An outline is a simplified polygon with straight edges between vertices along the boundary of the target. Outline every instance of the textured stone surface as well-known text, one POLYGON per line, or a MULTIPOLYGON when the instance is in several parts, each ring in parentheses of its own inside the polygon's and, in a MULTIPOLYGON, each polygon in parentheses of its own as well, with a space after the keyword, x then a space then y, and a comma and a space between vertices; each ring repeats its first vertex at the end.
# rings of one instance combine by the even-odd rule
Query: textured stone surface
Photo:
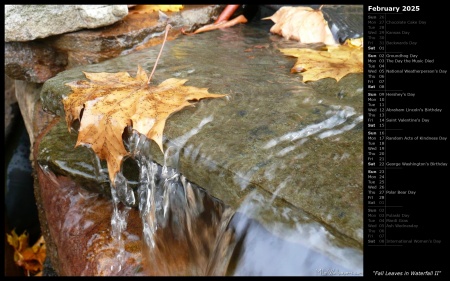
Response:
POLYGON ((195 27, 207 24, 219 14, 220 10, 220 5, 204 5, 202 6, 190 6, 185 8, 178 12, 165 12, 164 20, 157 12, 147 13, 133 13, 131 9, 129 16, 124 17, 120 22, 102 29, 84 30, 73 33, 69 33, 48 39, 48 44, 60 51, 67 53, 69 62, 68 67, 70 68, 75 66, 100 62, 110 58, 144 49, 150 46, 161 44, 165 28, 168 23, 173 27, 169 34, 168 40, 173 40, 176 36, 180 35, 180 29, 183 27, 189 30, 195 27))
POLYGON ((168 40, 172 40, 181 34, 181 28, 189 30, 208 23, 215 19, 221 10, 221 5, 191 5, 178 12, 166 12, 162 19, 157 12, 149 13, 135 13, 131 12, 120 21, 102 28, 80 30, 26 42, 5 42, 5 73, 14 79, 37 83, 42 83, 64 70, 77 66, 96 63, 121 55, 144 49, 162 42, 165 28, 168 23, 173 26, 169 33, 168 40))
MULTIPOLYGON (((216 237, 222 215, 226 209, 218 199, 208 198, 205 191, 196 186, 189 187, 192 203, 200 203, 197 208, 188 210, 169 207, 167 213, 171 219, 165 226, 160 224, 154 238, 157 245, 150 256, 147 248, 143 246, 141 218, 137 209, 131 208, 126 219, 127 227, 123 233, 125 263, 121 263, 117 258, 119 249, 119 242, 111 236, 111 218, 113 211, 113 204, 111 199, 96 193, 89 192, 71 178, 53 173, 51 167, 35 162, 36 183, 35 188, 35 195, 39 204, 39 214, 42 230, 47 246, 47 255, 52 262, 52 266, 60 276, 149 275, 204 275, 215 246, 216 237), (194 217, 189 213, 194 212, 194 217)), ((56 117, 36 140, 35 152, 40 145, 41 137, 59 122, 56 117)), ((179 193, 183 198, 185 193, 179 193)), ((223 275, 223 271, 217 273, 223 275)))
POLYGON ((30 143, 33 144, 35 138, 39 133, 39 129, 36 128, 34 124, 37 124, 38 120, 43 121, 43 118, 37 118, 36 111, 37 103, 40 103, 39 94, 43 85, 39 83, 34 83, 17 80, 15 82, 16 95, 21 113, 28 135, 30 139, 30 143))
MULTIPOLYGON (((118 248, 110 235, 112 206, 110 200, 99 197, 82 189, 68 178, 56 176, 49 172, 37 167, 36 171, 39 187, 36 191, 36 196, 45 207, 41 209, 40 216, 41 225, 47 246, 47 254, 59 276, 115 275, 111 269, 111 265, 120 266, 115 259, 118 253, 118 248)), ((123 275, 134 275, 140 266, 142 246, 140 238, 142 234, 141 229, 141 222, 138 212, 134 211, 129 214, 126 242, 127 259, 122 272, 123 275)))
MULTIPOLYGON (((209 92, 229 94, 229 99, 203 100, 196 106, 173 114, 167 122, 164 133, 164 147, 179 153, 179 162, 175 162, 181 172, 191 181, 204 188, 215 197, 236 208, 245 196, 255 189, 268 194, 280 202, 280 207, 289 206, 300 211, 305 211, 344 239, 347 245, 362 249, 363 213, 363 132, 362 125, 363 103, 363 74, 350 74, 337 83, 332 78, 306 84, 301 83, 300 75, 288 72, 296 60, 282 55, 277 49, 291 44, 277 37, 267 36, 270 24, 261 27, 247 25, 191 36, 184 36, 167 43, 152 83, 157 84, 170 77, 188 78, 186 85, 209 88, 209 92), (200 127, 202 121, 208 123, 200 127)), ((85 79, 81 71, 92 72, 107 72, 128 71, 131 75, 135 75, 138 63, 150 72, 160 47, 110 60, 104 63, 68 70, 47 81, 44 85, 41 94, 45 110, 64 116, 61 99, 71 92, 64 84, 71 81, 85 79)), ((155 144, 151 149, 154 160, 162 165, 165 159, 155 144)), ((68 167, 58 166, 56 159, 45 153, 45 161, 56 163, 53 168, 63 173, 68 167)), ((71 168, 76 162, 66 164, 71 168)))
POLYGON ((39 38, 45 38, 51 36, 75 31, 86 28, 95 28, 109 25, 120 20, 128 14, 128 9, 127 5, 5 5, 5 42, 19 41, 20 42, 33 40, 39 38))
POLYGON ((24 80, 36 83, 42 83, 54 76, 58 73, 66 69, 67 63, 67 55, 59 52, 55 49, 47 45, 41 41, 37 42, 15 42, 5 43, 5 73, 10 77, 17 80, 24 80))
MULTIPOLYGON (((209 193, 235 209, 250 208, 246 201, 256 192, 264 198, 263 210, 254 210, 250 217, 268 229, 263 234, 244 231, 243 235, 279 249, 286 247, 293 251, 310 253, 298 244, 274 243, 286 237, 287 228, 270 227, 284 222, 302 231, 303 226, 316 223, 330 235, 330 243, 315 251, 328 253, 330 257, 344 253, 340 261, 354 258, 362 263, 362 150, 362 74, 350 74, 339 82, 329 79, 303 84, 299 75, 288 73, 296 59, 283 56, 277 48, 293 46, 268 33, 270 25, 256 26, 248 24, 192 36, 179 36, 175 33, 169 34, 172 40, 167 42, 152 83, 157 84, 170 77, 189 79, 186 85, 209 88, 210 92, 230 94, 228 99, 205 100, 170 117, 164 132, 164 147, 172 157, 165 159, 155 144, 150 147, 152 157, 157 163, 176 167, 190 180, 205 188, 209 193), (356 249, 356 253, 337 250, 331 244, 356 249)), ((140 30, 135 37, 120 32, 114 34, 114 28, 123 27, 119 22, 111 28, 78 31, 78 38, 66 33, 67 42, 59 41, 59 36, 49 38, 67 55, 70 66, 102 61, 119 54, 134 53, 95 65, 79 67, 61 73, 44 84, 40 95, 47 113, 40 109, 41 103, 32 99, 26 106, 33 117, 33 131, 39 132, 46 128, 37 139, 35 152, 36 184, 35 192, 40 212, 43 232, 54 267, 62 275, 114 275, 110 268, 117 250, 109 235, 112 203, 109 197, 109 183, 95 175, 92 155, 86 147, 74 148, 77 136, 75 132, 69 135, 64 119, 53 115, 64 116, 61 99, 71 91, 64 83, 85 78, 81 71, 104 72, 128 71, 133 76, 139 63, 149 73, 159 51, 159 46, 138 51, 161 41, 161 34, 148 39, 138 22, 134 26, 127 16, 122 22, 127 22, 132 30, 140 30), (104 35, 103 39, 94 44, 96 35, 104 35), (106 49, 99 42, 108 42, 106 49)), ((192 256, 190 241, 173 239, 172 231, 160 232, 162 245, 172 247, 160 248, 158 266, 149 268, 142 265, 141 223, 137 210, 133 207, 128 218, 127 241, 128 262, 124 267, 121 275, 165 275, 169 272, 184 275, 202 275, 209 252, 192 256)), ((241 257, 253 253, 260 253, 276 260, 270 264, 283 266, 284 252, 259 251, 255 241, 249 249, 240 244, 235 248, 227 247, 228 254, 241 257)), ((216 264, 209 273, 219 275, 243 272, 233 264, 228 267, 228 256, 219 252, 215 259, 208 261, 216 264)), ((211 243, 214 229, 200 223, 197 228, 204 231, 196 238, 211 243)), ((30 94, 41 89, 39 84, 16 82, 21 92, 30 94)), ((313 235, 307 244, 314 248, 318 237, 313 235)), ((314 264, 316 255, 308 255, 307 265, 314 264)), ((185 10, 184 19, 196 11, 185 10)), ((181 13, 168 17, 173 23, 181 13)), ((237 222, 236 227, 241 228, 249 224, 237 222)), ((124 169, 128 170, 130 162, 125 162, 124 169)), ((297 234, 293 239, 301 240, 302 236, 297 234)), ((152 25, 163 27, 157 20, 152 25)), ((160 30, 154 29, 152 34, 159 34, 160 30)), ((256 270, 262 263, 254 263, 256 270)), ((152 22, 141 17, 141 22, 152 22)))
POLYGON ((5 75, 5 87, 4 91, 5 101, 5 114, 4 118, 5 122, 5 141, 6 141, 11 131, 13 124, 13 122, 15 118, 19 112, 17 106, 17 100, 15 94, 15 84, 14 80, 9 77, 5 75))

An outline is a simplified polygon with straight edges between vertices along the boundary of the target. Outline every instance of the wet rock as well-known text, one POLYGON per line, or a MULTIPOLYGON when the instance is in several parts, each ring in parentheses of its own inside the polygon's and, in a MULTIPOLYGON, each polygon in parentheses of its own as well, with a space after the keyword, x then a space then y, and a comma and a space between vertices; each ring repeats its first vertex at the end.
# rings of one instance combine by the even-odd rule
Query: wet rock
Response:
POLYGON ((120 20, 128 14, 128 7, 125 5, 5 5, 5 42, 20 41, 30 41, 39 38, 45 38, 51 36, 75 31, 86 28, 95 28, 109 25, 120 20))
MULTIPOLYGON (((90 276, 113 275, 117 274, 112 267, 119 265, 115 259, 119 249, 112 239, 110 233, 112 205, 110 200, 99 197, 82 189, 68 178, 55 176, 50 172, 37 168, 37 178, 40 186, 35 190, 35 194, 42 207, 39 214, 44 237, 47 245, 47 255, 52 262, 52 266, 59 276, 90 276)), ((140 266, 141 256, 141 228, 139 214, 134 211, 129 214, 126 242, 125 248, 127 252, 126 260, 120 275, 135 275, 140 266)))
MULTIPOLYGON (((117 239, 112 236, 111 227, 111 219, 113 211, 113 203, 111 199, 96 193, 89 192, 83 187, 68 177, 53 173, 50 167, 39 163, 35 161, 36 181, 35 195, 39 204, 39 214, 42 230, 47 246, 47 256, 58 276, 92 276, 119 275, 123 276, 146 275, 204 275, 215 246, 215 239, 219 228, 218 224, 225 209, 222 203, 216 199, 207 198, 205 191, 196 186, 188 186, 191 198, 195 204, 199 203, 198 207, 190 210, 169 207, 167 217, 171 219, 165 225, 160 223, 154 237, 156 248, 150 253, 143 241, 142 220, 138 210, 134 208, 129 208, 126 220, 126 230, 121 234, 124 242, 124 259, 122 263, 117 257, 121 248, 117 239), (189 212, 195 212, 194 217, 188 216, 189 212)), ((41 137, 45 135, 45 132, 37 138, 35 152, 40 145, 41 137)), ((58 122, 52 122, 46 130, 50 130, 58 122)), ((126 206, 122 205, 118 207, 123 211, 126 206)), ((179 193, 183 198, 185 194, 179 193)))
POLYGON ((69 63, 69 67, 100 62, 104 60, 128 53, 161 43, 166 25, 170 24, 174 27, 170 32, 169 40, 173 39, 180 34, 180 27, 190 29, 196 26, 207 24, 220 12, 220 5, 210 5, 208 6, 190 6, 178 12, 166 12, 163 18, 157 12, 149 13, 136 13, 130 10, 130 14, 114 25, 101 29, 89 30, 85 30, 74 33, 70 33, 55 37, 49 40, 48 44, 59 50, 68 54, 69 63))
POLYGON ((37 109, 37 104, 40 103, 39 94, 43 84, 38 83, 34 83, 23 81, 17 80, 15 81, 16 97, 17 97, 20 110, 31 144, 33 144, 35 137, 39 134, 40 130, 36 126, 39 122, 43 122, 45 118, 36 118, 37 109))
POLYGON ((5 90, 4 94, 5 98, 5 117, 4 115, 5 121, 5 143, 9 136, 15 119, 19 113, 19 111, 17 101, 15 94, 15 81, 6 75, 5 76, 5 90))
POLYGON ((58 276, 57 272, 53 269, 50 259, 47 257, 44 262, 43 267, 42 276, 58 276))
POLYGON ((69 133, 64 119, 56 118, 51 122, 55 124, 49 132, 40 140, 38 157, 40 165, 46 166, 50 170, 62 175, 69 176, 88 190, 108 196, 110 196, 110 184, 106 177, 102 174, 101 170, 107 167, 104 165, 98 166, 94 155, 91 150, 84 146, 75 147, 77 139, 77 134, 73 132, 69 133))
MULTIPOLYGON (((8 62, 5 66, 5 70, 20 80, 15 82, 16 94, 20 101, 20 108, 32 144, 41 132, 49 123, 59 121, 52 112, 44 112, 38 94, 41 89, 42 83, 64 69, 82 64, 98 62, 122 54, 133 52, 161 42, 162 36, 161 32, 166 26, 147 19, 142 16, 128 17, 114 26, 97 29, 97 34, 93 30, 70 33, 50 37, 29 42, 7 42, 5 48, 5 57, 8 62), (82 43, 76 45, 78 41, 71 36, 79 33, 82 43), (118 38, 121 44, 110 43, 118 38), (103 48, 96 49, 95 46, 103 44, 103 48), (101 40, 95 41, 100 35, 104 35, 101 40), (118 33, 112 33, 114 29, 118 29, 118 33), (87 53, 86 49, 95 50, 87 53), (68 41, 60 39, 64 36, 68 41), (72 42, 77 48, 72 48, 72 42)), ((67 218, 65 212, 68 207, 63 204, 68 203, 62 199, 61 205, 53 206, 54 200, 59 200, 61 193, 53 193, 47 190, 47 199, 43 198, 39 190, 36 194, 37 202, 40 212, 43 233, 46 238, 49 257, 55 262, 60 274, 65 275, 108 275, 113 274, 107 269, 115 252, 113 244, 107 251, 102 245, 110 243, 109 229, 103 229, 106 220, 111 218, 110 209, 99 207, 95 204, 85 203, 77 203, 75 207, 69 207, 69 212, 84 218, 89 218, 86 209, 94 205, 92 211, 105 214, 104 218, 98 221, 101 231, 97 231, 97 239, 88 250, 77 248, 72 236, 63 236, 58 233, 67 229, 52 228, 55 222, 58 228, 67 218), (44 214, 48 208, 54 215, 57 211, 63 218, 49 216, 50 222, 44 214), (79 256, 85 257, 86 251, 96 251, 91 254, 91 259, 87 262, 79 256), (64 265, 60 265, 61 259, 68 260, 64 265), (51 202, 48 198, 54 196, 51 202), (58 248, 64 252, 59 253, 58 248), (84 265, 84 271, 80 271, 84 265)), ((219 11, 219 5, 212 6, 200 6, 195 9, 187 9, 181 13, 168 17, 170 23, 179 29, 173 29, 169 35, 170 40, 175 38, 181 27, 185 27, 189 30, 195 26, 209 23, 219 11)), ((92 191, 99 192, 98 177, 91 178, 93 169, 88 169, 87 178, 83 173, 76 181, 78 186, 85 182, 84 190, 89 190, 89 185, 96 187, 92 191)), ((72 150, 74 146, 73 134, 68 140, 57 138, 51 140, 55 143, 67 145, 58 152, 72 150)), ((49 173, 36 177, 35 184, 37 190, 40 183, 48 186, 49 181, 54 183, 54 177, 49 173)), ((172 259, 172 264, 177 266, 189 264, 189 260, 172 259)), ((87 154, 79 153, 76 160, 89 158, 89 150, 87 154)), ((105 194, 109 195, 109 183, 103 182, 105 194)), ((67 136, 67 128, 64 124, 60 124, 63 133, 67 136)), ((77 232, 80 236, 85 236, 81 231, 68 229, 69 233, 77 232)), ((65 185, 72 186, 74 182, 70 183, 63 181, 56 186, 65 185)), ((67 155, 61 154, 57 159, 67 159, 67 155)), ((133 242, 131 246, 134 250, 139 243, 133 242)), ((65 189, 64 192, 76 196, 69 190, 65 189)), ((55 161, 60 165, 64 166, 64 161, 55 161)), ((183 245, 179 245, 178 249, 183 253, 183 245)), ((90 195, 81 190, 80 193, 89 197, 90 195)), ((131 275, 130 271, 126 269, 122 272, 131 275)), ((148 271, 149 274, 158 274, 153 271, 148 271)), ((131 220, 136 219, 135 215, 131 215, 131 220)), ((90 232, 90 227, 82 230, 90 232)), ((67 174, 73 176, 74 170, 67 174)), ((93 201, 101 200, 96 197, 93 201)), ((55 160, 54 156, 48 159, 55 160)), ((136 265, 132 259, 131 264, 136 265)), ((48 133, 44 130, 43 135, 48 133)), ((39 166, 35 164, 34 169, 39 166)))
POLYGON ((10 77, 17 80, 24 80, 36 83, 42 83, 54 76, 58 73, 66 69, 67 63, 67 57, 66 55, 47 45, 42 41, 37 41, 35 42, 15 42, 5 43, 5 73, 10 77))
MULTIPOLYGON (((189 79, 186 85, 209 88, 210 93, 229 93, 230 99, 202 100, 196 107, 188 108, 174 114, 168 119, 164 132, 164 143, 165 151, 170 148, 179 161, 165 159, 155 144, 150 147, 153 160, 162 165, 170 160, 186 178, 204 188, 213 196, 236 209, 250 191, 257 190, 273 198, 274 208, 289 208, 297 210, 298 219, 305 212, 342 238, 339 243, 362 250, 363 212, 363 134, 362 125, 363 103, 362 94, 363 74, 349 74, 339 82, 323 79, 312 84, 301 83, 300 77, 289 72, 295 60, 282 55, 277 49, 285 44, 280 38, 267 36, 270 24, 257 25, 243 25, 193 36, 183 36, 167 43, 152 83, 157 84, 172 77, 189 79), (342 90, 349 95, 337 95, 342 90)), ((151 47, 144 52, 139 52, 109 60, 99 64, 75 68, 59 74, 45 83, 41 93, 44 109, 64 117, 61 99, 71 93, 65 83, 85 78, 82 72, 110 72, 127 71, 134 77, 139 63, 149 73, 160 49, 151 47)), ((45 157, 38 156, 38 161, 59 162, 57 154, 44 153, 45 157)), ((54 168, 61 173, 78 169, 75 162, 54 168)), ((272 218, 260 215, 254 218, 265 224, 272 218)), ((42 145, 39 153, 53 148, 42 145)))
POLYGON ((118 22, 101 28, 87 29, 62 34, 28 42, 5 42, 5 71, 7 75, 15 79, 38 83, 42 83, 54 76, 59 72, 77 66, 96 63, 121 55, 144 49, 161 43, 166 25, 169 23, 174 27, 169 33, 168 41, 176 38, 180 33, 181 28, 189 30, 211 22, 221 11, 221 5, 192 5, 178 12, 166 12, 162 20, 158 13, 130 13, 118 22))
MULTIPOLYGON (((117 254, 117 246, 112 239, 110 234, 112 205, 109 199, 95 193, 89 193, 69 178, 59 175, 55 175, 47 166, 43 166, 33 161, 35 183, 34 188, 42 234, 46 242, 46 257, 55 275, 62 276, 99 275, 111 275, 112 266, 118 263, 110 262, 117 254)), ((138 267, 141 259, 140 230, 140 220, 137 212, 131 212, 127 230, 129 235, 134 235, 133 239, 128 239, 127 246, 128 252, 123 274, 128 275, 138 267)), ((55 117, 42 131, 36 139, 34 146, 33 158, 36 159, 36 151, 41 141, 41 137, 59 121, 55 117)))

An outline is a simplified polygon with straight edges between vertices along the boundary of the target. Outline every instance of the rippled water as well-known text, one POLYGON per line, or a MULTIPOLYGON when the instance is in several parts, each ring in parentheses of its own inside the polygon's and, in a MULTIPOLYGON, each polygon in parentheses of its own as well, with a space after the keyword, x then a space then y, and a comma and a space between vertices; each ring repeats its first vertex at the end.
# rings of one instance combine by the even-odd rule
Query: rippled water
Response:
MULTIPOLYGON (((269 199, 255 190, 245 197, 237 210, 233 210, 211 196, 203 189, 190 182, 171 165, 177 168, 180 150, 176 146, 167 147, 164 160, 172 166, 161 166, 152 161, 149 148, 152 143, 134 130, 129 137, 127 146, 139 168, 139 181, 138 185, 139 209, 143 227, 142 231, 145 244, 143 255, 144 259, 143 270, 137 275, 218 275, 255 276, 274 275, 287 276, 362 275, 362 253, 356 249, 336 246, 332 241, 335 237, 324 227, 316 222, 304 223, 294 216, 290 216, 292 210, 286 207, 280 209, 272 204, 277 192, 269 199), (278 213, 290 221, 290 225, 275 221, 271 223, 270 231, 255 219, 265 212, 278 213)), ((123 201, 131 203, 135 198, 124 176, 119 172, 113 194, 112 236, 117 240, 119 250, 115 267, 119 274, 125 251, 121 238, 126 226, 128 207, 119 212, 120 196, 123 201)), ((332 116, 320 125, 310 126, 309 133, 295 132, 290 139, 305 137, 337 126, 355 113, 349 108, 330 113, 332 116)), ((214 119, 208 116, 199 125, 178 139, 182 148, 186 141, 200 131, 202 127, 214 119)), ((268 142, 273 145, 288 138, 284 136, 277 140, 268 142)))
MULTIPOLYGON (((198 35, 181 37, 167 43, 153 81, 156 84, 173 77, 188 79, 187 85, 208 88, 211 93, 229 94, 228 98, 205 101, 172 115, 167 121, 164 131, 164 153, 163 158, 157 144, 130 130, 125 144, 132 157, 126 160, 139 174, 131 179, 127 173, 119 173, 112 196, 111 235, 120 251, 110 271, 119 274, 127 252, 122 243, 127 237, 126 228, 130 205, 139 209, 144 245, 142 267, 135 275, 335 275, 362 275, 362 216, 362 132, 362 75, 350 75, 337 82, 332 78, 306 84, 301 82, 301 75, 289 73, 295 60, 281 55, 279 48, 298 47, 297 42, 290 42, 269 34, 270 23, 260 25, 245 25, 198 35)), ((159 49, 153 48, 148 50, 83 68, 86 72, 108 72, 127 71, 133 74, 139 64, 150 70, 159 49)), ((99 182, 105 182, 108 172, 102 169, 98 159, 94 159, 94 172, 99 182)), ((78 68, 66 72, 71 81, 81 72, 78 68)), ((67 171, 72 163, 59 164, 67 171)), ((51 101, 46 106, 59 106, 51 101)))

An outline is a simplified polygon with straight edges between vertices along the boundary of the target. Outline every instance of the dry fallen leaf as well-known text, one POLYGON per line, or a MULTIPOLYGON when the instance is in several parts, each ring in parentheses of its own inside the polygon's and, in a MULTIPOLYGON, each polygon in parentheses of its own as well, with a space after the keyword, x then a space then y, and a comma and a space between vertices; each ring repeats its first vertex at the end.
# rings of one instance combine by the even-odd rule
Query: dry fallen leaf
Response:
POLYGON ((337 46, 327 46, 325 51, 321 51, 305 48, 296 48, 280 49, 285 55, 297 57, 298 59, 291 71, 291 73, 301 72, 303 77, 303 82, 313 81, 328 77, 336 79, 338 81, 347 74, 352 73, 359 73, 363 72, 363 48, 350 45, 339 45, 337 46))
POLYGON ((183 5, 137 5, 132 8, 132 12, 135 13, 149 13, 157 11, 167 12, 168 11, 173 12, 177 12, 183 9, 183 5))
POLYGON ((357 48, 363 47, 363 37, 359 37, 361 38, 350 38, 346 40, 345 41, 342 45, 346 45, 354 47, 359 47, 357 48))
POLYGON ((327 45, 333 45, 337 44, 328 25, 328 23, 324 18, 322 11, 320 9, 316 10, 309 7, 305 7, 301 6, 297 7, 283 6, 270 17, 263 18, 263 20, 271 19, 275 24, 271 27, 270 32, 281 35, 287 40, 291 39, 299 41, 302 43, 319 43, 321 42, 327 45))
POLYGON ((45 241, 42 235, 38 240, 32 247, 28 247, 28 234, 26 231, 19 236, 16 234, 15 230, 12 230, 11 235, 7 234, 7 240, 10 245, 14 247, 14 260, 16 264, 24 269, 27 273, 27 275, 31 275, 35 276, 40 274, 43 269, 43 265, 46 255, 46 248, 45 241))
POLYGON ((99 158, 107 161, 110 180, 114 184, 115 176, 120 170, 122 160, 128 154, 122 142, 122 135, 126 126, 130 126, 135 130, 155 142, 163 152, 162 139, 165 122, 171 114, 191 105, 190 101, 197 101, 204 98, 217 98, 227 96, 220 94, 209 94, 207 88, 199 88, 182 85, 188 80, 172 78, 166 80, 156 87, 147 83, 148 79, 147 73, 139 66, 136 77, 131 77, 127 72, 109 73, 83 73, 90 81, 81 80, 65 84, 71 87, 73 93, 63 100, 67 123, 70 129, 72 122, 79 118, 80 126, 76 145, 90 145, 99 158), (79 115, 84 107, 82 117, 79 115))

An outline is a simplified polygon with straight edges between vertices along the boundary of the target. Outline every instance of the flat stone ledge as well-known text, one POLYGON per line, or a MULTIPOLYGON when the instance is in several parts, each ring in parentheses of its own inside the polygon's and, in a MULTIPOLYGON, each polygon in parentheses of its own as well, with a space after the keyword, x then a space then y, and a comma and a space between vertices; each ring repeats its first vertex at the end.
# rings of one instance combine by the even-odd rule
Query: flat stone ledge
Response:
MULTIPOLYGON (((170 77, 188 78, 187 85, 209 88, 210 93, 230 93, 230 99, 202 100, 194 107, 175 113, 167 120, 164 132, 164 148, 172 147, 179 157, 178 168, 189 180, 206 189, 213 196, 236 208, 252 190, 259 190, 280 200, 280 206, 290 206, 306 212, 352 242, 348 242, 362 249, 363 209, 363 134, 362 121, 363 107, 362 98, 363 74, 349 74, 338 82, 329 78, 309 84, 302 84, 297 76, 288 72, 294 61, 284 56, 264 40, 270 40, 261 34, 261 42, 253 44, 266 47, 256 49, 250 54, 243 51, 251 47, 235 38, 233 32, 243 33, 246 27, 242 26, 226 32, 218 31, 192 36, 180 37, 166 44, 167 52, 161 57, 154 81, 156 85, 170 77), (336 122, 336 131, 329 127, 328 122, 336 122), (305 133, 306 127, 312 130, 310 134, 305 133), (343 97, 337 94, 343 89, 343 97)), ((84 79, 82 72, 110 72, 127 71, 134 77, 138 63, 149 73, 160 48, 150 48, 143 52, 139 52, 113 59, 103 63, 74 69, 61 73, 44 84, 41 94, 44 109, 64 117, 61 99, 71 93, 69 88, 64 83, 84 79)), ((164 165, 164 157, 156 145, 149 148, 156 163, 164 165)), ((41 157, 56 163, 48 151, 41 157)))
POLYGON ((5 5, 5 42, 10 42, 15 41, 22 42, 75 31, 86 28, 95 28, 109 25, 120 20, 128 14, 128 9, 127 5, 5 5))
POLYGON ((131 12, 120 20, 103 27, 86 29, 59 34, 45 38, 22 42, 5 42, 5 73, 10 77, 17 80, 24 80, 28 82, 41 83, 54 76, 61 71, 82 65, 98 63, 118 56, 127 54, 147 48, 161 43, 164 36, 164 31, 167 24, 174 26, 169 32, 168 40, 172 40, 181 34, 181 27, 188 31, 209 23, 217 17, 222 9, 222 5, 189 5, 177 12, 166 12, 162 19, 157 12, 147 13, 135 13, 131 12))

